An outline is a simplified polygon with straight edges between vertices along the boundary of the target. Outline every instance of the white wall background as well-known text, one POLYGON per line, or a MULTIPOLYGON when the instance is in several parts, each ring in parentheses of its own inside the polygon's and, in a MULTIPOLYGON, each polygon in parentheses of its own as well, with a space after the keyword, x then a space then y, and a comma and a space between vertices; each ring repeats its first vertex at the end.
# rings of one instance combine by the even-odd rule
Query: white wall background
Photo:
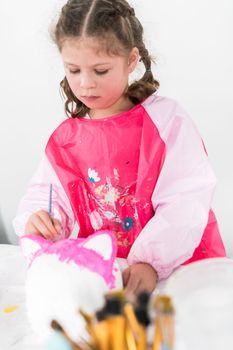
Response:
MULTIPOLYGON (((133 0, 132 3, 145 28, 145 38, 152 55, 157 56, 157 65, 153 69, 161 84, 159 94, 177 99, 189 113, 197 125, 206 145, 214 169, 218 179, 213 205, 229 255, 233 255, 233 225, 232 221, 233 175, 233 158, 231 153, 233 149, 233 91, 232 87, 233 77, 232 63, 233 59, 232 35, 233 31, 233 0, 198 0, 194 1, 180 0, 133 0)), ((1 2, 0 15, 0 74, 1 80, 0 89, 0 166, 0 242, 4 242, 6 235, 11 243, 16 243, 17 239, 11 224, 20 198, 24 194, 29 180, 36 168, 49 135, 56 126, 64 119, 63 102, 59 93, 59 83, 63 76, 63 70, 59 54, 50 39, 48 29, 64 0, 26 0, 20 1, 1 2)))

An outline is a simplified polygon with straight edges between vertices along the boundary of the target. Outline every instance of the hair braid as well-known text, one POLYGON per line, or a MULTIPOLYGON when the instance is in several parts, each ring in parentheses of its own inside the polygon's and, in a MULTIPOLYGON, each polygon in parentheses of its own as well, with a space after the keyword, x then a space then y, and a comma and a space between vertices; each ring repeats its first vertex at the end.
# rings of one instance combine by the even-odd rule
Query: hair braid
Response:
POLYGON ((136 17, 131 17, 131 23, 132 29, 135 34, 135 46, 139 49, 140 59, 139 61, 143 63, 145 67, 145 72, 141 79, 134 81, 128 88, 125 94, 135 105, 141 102, 145 99, 152 94, 157 91, 160 85, 158 81, 154 78, 153 73, 151 68, 152 62, 155 63, 148 51, 144 43, 143 38, 143 28, 140 22, 136 17))

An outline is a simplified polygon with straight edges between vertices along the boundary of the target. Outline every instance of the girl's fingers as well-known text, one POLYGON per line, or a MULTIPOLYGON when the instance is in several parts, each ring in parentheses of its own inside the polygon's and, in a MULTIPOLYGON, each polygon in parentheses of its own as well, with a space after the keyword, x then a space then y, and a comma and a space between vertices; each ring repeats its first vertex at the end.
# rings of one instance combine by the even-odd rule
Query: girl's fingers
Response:
POLYGON ((50 235, 47 229, 47 228, 41 220, 39 216, 33 215, 30 219, 25 228, 25 233, 28 234, 39 235, 45 238, 50 239, 50 235))
POLYGON ((25 228, 25 232, 28 233, 33 234, 40 235, 47 239, 52 240, 58 239, 59 235, 61 231, 61 225, 59 221, 50 217, 49 213, 44 210, 41 210, 31 215, 25 228))
POLYGON ((53 223, 53 225, 57 233, 57 234, 61 234, 62 228, 60 221, 57 219, 51 218, 51 219, 53 223))
POLYGON ((126 285, 125 290, 126 294, 131 295, 136 294, 137 289, 140 283, 140 279, 138 279, 136 275, 130 273, 128 281, 126 285))
POLYGON ((41 234, 38 229, 34 226, 32 222, 28 222, 26 225, 25 229, 25 233, 27 234, 40 235, 41 237, 41 234))
POLYGON ((126 268, 125 270, 123 270, 122 274, 123 284, 124 288, 127 284, 129 279, 130 273, 130 267, 126 268))
POLYGON ((125 287, 126 294, 132 294, 136 295, 143 291, 146 291, 150 293, 155 289, 157 281, 157 273, 152 266, 146 263, 139 263, 131 265, 127 270, 123 271, 123 279, 125 287), (125 271, 125 275, 124 277, 124 273, 125 271))
POLYGON ((39 215, 35 215, 33 218, 33 219, 32 223, 35 228, 41 235, 47 239, 53 239, 54 234, 50 231, 46 224, 43 220, 39 215))
POLYGON ((146 292, 150 293, 154 290, 153 289, 145 287, 145 283, 144 285, 143 281, 140 281, 135 291, 135 295, 136 293, 137 295, 141 293, 142 292, 146 292))
POLYGON ((57 232, 53 224, 52 218, 50 216, 46 211, 42 211, 38 212, 38 215, 41 220, 46 227, 47 229, 48 230, 44 233, 48 232, 47 233, 49 232, 53 236, 57 236, 57 232))
POLYGON ((40 234, 41 235, 47 239, 53 240, 58 237, 58 233, 60 230, 60 228, 58 224, 58 220, 56 220, 56 228, 55 228, 53 219, 50 216, 47 211, 41 210, 31 215, 25 228, 26 233, 36 234, 40 234))

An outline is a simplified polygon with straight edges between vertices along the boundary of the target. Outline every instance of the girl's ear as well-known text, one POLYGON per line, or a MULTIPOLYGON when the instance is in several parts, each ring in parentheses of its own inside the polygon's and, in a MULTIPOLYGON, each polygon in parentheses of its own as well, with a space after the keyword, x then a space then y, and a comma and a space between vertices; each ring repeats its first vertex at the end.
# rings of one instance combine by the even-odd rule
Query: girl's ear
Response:
POLYGON ((131 51, 129 55, 128 61, 128 65, 129 73, 132 73, 136 67, 139 61, 139 57, 140 57, 138 48, 136 47, 134 47, 131 51))

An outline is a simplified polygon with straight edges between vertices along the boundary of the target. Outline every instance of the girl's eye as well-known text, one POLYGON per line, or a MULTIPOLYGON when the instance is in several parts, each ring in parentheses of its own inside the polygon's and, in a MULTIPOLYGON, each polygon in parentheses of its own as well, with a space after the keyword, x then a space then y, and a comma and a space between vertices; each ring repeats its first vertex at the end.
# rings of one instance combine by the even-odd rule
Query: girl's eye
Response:
POLYGON ((80 70, 73 70, 75 71, 72 70, 68 71, 72 74, 75 74, 80 73, 80 70))
MULTIPOLYGON (((95 70, 95 73, 98 75, 103 75, 108 73, 108 70, 100 71, 95 70)), ((72 74, 79 74, 80 72, 80 70, 70 70, 69 72, 72 74)))
POLYGON ((105 71, 96 71, 95 70, 96 74, 101 75, 107 74, 108 72, 108 70, 103 70, 105 71))

